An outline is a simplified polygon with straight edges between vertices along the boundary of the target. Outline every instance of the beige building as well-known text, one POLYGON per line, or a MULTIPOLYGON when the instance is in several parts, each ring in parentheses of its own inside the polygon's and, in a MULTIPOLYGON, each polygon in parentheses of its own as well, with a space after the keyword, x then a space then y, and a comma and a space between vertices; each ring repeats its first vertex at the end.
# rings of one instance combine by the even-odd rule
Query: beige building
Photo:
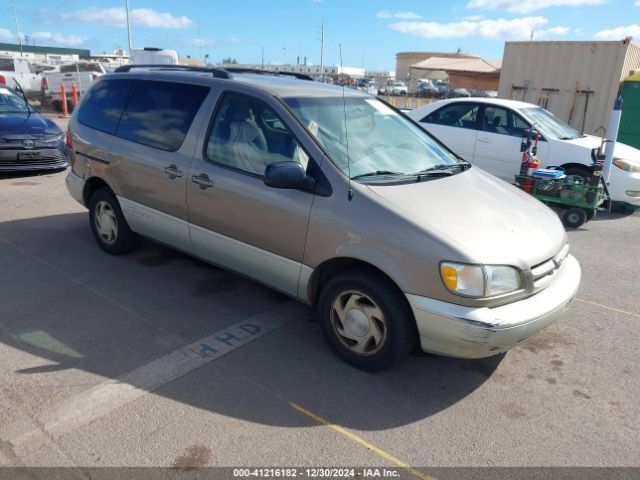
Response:
POLYGON ((621 82, 632 70, 640 68, 640 46, 633 44, 629 38, 618 41, 552 41, 506 42, 499 85, 499 97, 525 101, 543 106, 578 130, 592 135, 601 125, 607 127, 614 100, 618 95, 621 82))
MULTIPOLYGON (((396 80, 408 81, 412 80, 409 76, 412 65, 425 61, 432 57, 449 58, 478 58, 477 56, 461 54, 459 53, 433 52, 400 52, 396 54, 396 80)), ((446 74, 443 72, 430 72, 428 77, 424 78, 446 78, 446 74)))

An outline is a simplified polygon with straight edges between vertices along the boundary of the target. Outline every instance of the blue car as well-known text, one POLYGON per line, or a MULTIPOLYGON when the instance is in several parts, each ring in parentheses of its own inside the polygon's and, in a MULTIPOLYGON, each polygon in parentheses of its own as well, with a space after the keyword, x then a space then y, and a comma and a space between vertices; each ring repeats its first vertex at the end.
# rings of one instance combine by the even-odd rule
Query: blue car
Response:
POLYGON ((0 85, 0 172, 17 171, 26 171, 67 168, 68 164, 68 148, 66 142, 65 134, 54 122, 27 103, 25 99, 11 88, 0 85))

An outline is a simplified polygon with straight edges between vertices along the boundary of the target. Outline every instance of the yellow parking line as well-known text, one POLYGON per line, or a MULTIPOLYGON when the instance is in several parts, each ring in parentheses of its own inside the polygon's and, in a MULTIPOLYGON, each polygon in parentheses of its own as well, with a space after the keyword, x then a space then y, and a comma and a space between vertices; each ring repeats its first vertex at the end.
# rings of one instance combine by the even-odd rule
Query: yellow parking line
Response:
POLYGON ((582 299, 580 298, 576 298, 576 300, 585 303, 589 304, 617 312, 632 316, 639 317, 640 319, 640 314, 630 312, 616 308, 605 305, 587 300, 582 299))
POLYGON ((353 441, 358 444, 374 452, 386 460, 395 464, 411 474, 423 480, 435 480, 434 478, 420 472, 411 467, 408 463, 404 462, 390 454, 366 441, 357 435, 336 424, 333 423, 307 410, 297 404, 292 402, 288 402, 291 407, 310 418, 323 425, 328 427, 353 441))

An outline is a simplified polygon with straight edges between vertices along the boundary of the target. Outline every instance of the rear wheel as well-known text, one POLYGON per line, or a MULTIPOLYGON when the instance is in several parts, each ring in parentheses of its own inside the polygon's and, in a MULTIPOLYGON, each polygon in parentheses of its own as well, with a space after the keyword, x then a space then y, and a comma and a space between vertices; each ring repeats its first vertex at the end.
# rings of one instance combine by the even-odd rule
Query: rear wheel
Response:
POLYGON ((107 252, 114 255, 118 255, 128 253, 136 248, 139 240, 137 234, 130 229, 123 215, 118 202, 114 194, 106 188, 102 188, 93 193, 89 202, 89 209, 90 225, 95 238, 99 246, 107 252))
POLYGON ((328 281, 321 292, 318 304, 320 324, 326 340, 336 355, 346 362, 360 369, 368 371, 379 371, 390 367, 405 359, 410 353, 416 341, 416 329, 412 313, 406 301, 396 286, 383 276, 371 270, 358 268, 342 272, 328 281))

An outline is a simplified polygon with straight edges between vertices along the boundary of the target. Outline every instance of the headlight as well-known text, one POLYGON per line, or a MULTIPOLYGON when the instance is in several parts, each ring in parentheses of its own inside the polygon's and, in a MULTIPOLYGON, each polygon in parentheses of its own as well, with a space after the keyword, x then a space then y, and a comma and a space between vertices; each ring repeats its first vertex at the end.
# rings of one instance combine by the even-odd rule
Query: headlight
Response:
POLYGON ((625 171, 633 173, 640 173, 640 163, 636 160, 626 159, 614 158, 612 163, 617 167, 625 171))
POLYGON ((47 136, 43 139, 45 143, 58 143, 62 141, 64 141, 65 136, 64 132, 60 134, 47 136))
POLYGON ((464 296, 473 297, 491 297, 515 291, 521 288, 521 278, 519 273, 515 268, 507 266, 486 266, 462 264, 451 262, 443 262, 440 267, 441 275, 443 281, 446 287, 453 293, 464 296))

